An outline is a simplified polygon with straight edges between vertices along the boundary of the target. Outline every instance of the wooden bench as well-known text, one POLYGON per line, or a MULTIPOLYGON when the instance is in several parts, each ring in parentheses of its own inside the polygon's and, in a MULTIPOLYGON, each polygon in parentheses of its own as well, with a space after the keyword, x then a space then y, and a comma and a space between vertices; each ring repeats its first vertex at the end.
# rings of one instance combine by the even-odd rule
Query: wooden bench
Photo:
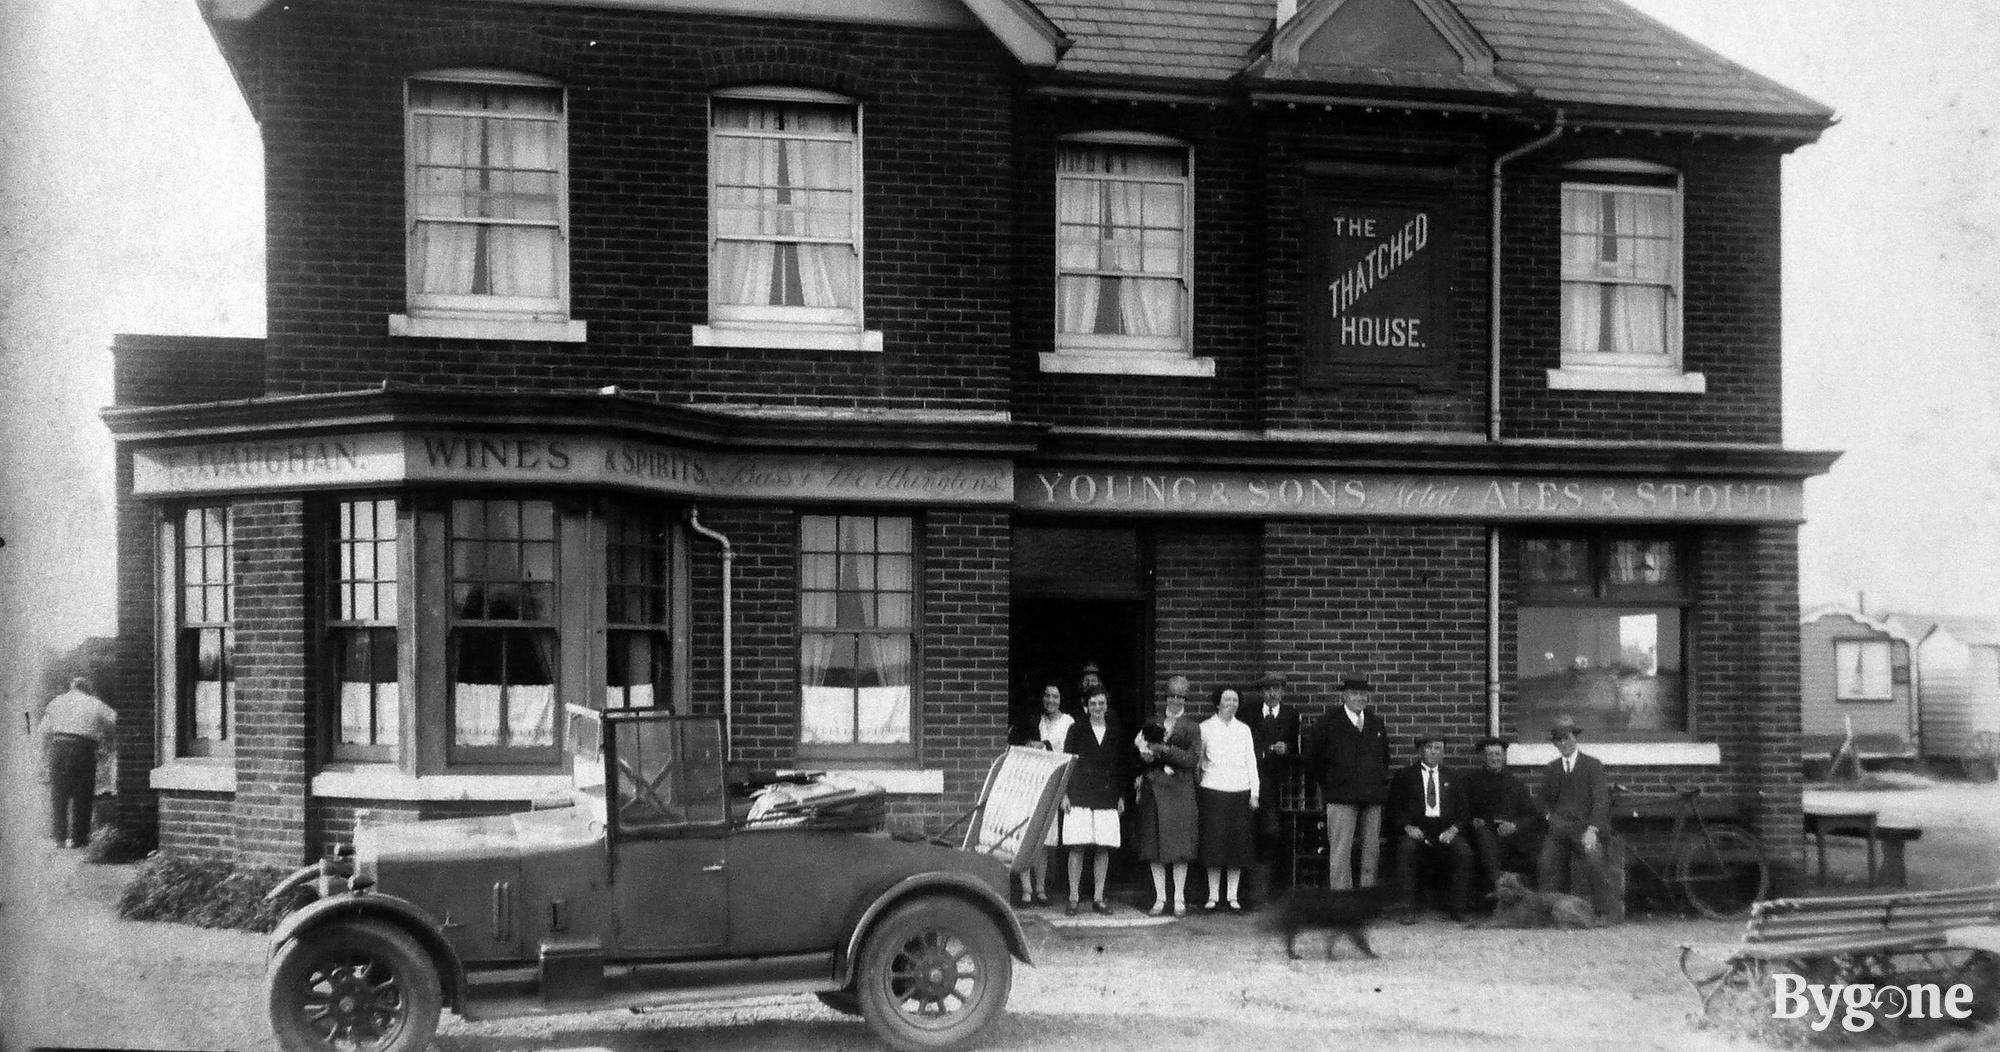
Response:
POLYGON ((1858 896, 1777 899, 1755 903, 1740 944, 1681 946, 1681 970, 1695 988, 1706 1013, 1724 993, 1764 998, 1768 1010, 1771 977, 1780 973, 1798 974, 1813 982, 1880 983, 1906 984, 1912 982, 1971 983, 1982 1018, 1990 1020, 2000 999, 2000 934, 2000 884, 1965 889, 1858 896))

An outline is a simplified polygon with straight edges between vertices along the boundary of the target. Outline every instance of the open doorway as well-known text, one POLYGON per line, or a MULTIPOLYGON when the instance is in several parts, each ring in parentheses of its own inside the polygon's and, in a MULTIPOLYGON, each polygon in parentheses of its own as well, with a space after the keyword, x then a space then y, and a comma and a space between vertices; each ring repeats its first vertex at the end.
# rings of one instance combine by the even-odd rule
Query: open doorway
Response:
POLYGON ((1145 600, 1017 596, 1012 604, 1010 625, 1012 697, 1016 706, 1037 706, 1042 685, 1052 679, 1063 687, 1065 703, 1080 713, 1081 700, 1075 693, 1085 662, 1095 662, 1110 694, 1111 712, 1121 726, 1137 729, 1149 713, 1148 604, 1145 600))

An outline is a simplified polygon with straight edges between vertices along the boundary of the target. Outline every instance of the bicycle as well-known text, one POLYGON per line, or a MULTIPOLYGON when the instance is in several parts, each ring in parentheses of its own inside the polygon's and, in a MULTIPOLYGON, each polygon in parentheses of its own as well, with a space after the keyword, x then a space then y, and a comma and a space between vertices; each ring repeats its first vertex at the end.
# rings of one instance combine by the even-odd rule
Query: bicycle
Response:
POLYGON ((1745 915, 1753 903, 1766 897, 1770 889, 1770 869, 1761 843, 1752 832, 1732 822, 1705 819, 1696 803, 1704 790, 1698 785, 1678 785, 1672 794, 1640 794, 1623 785, 1612 786, 1614 801, 1677 800, 1664 872, 1626 837, 1627 862, 1637 862, 1662 888, 1675 889, 1700 915, 1713 919, 1732 919, 1745 915))

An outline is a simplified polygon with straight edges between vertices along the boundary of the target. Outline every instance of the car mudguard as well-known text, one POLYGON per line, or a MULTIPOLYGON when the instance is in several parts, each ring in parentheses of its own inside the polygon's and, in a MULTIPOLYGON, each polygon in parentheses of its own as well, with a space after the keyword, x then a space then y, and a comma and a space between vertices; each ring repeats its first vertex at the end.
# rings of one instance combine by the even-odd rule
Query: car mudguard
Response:
POLYGON ((379 918, 408 932, 431 956, 436 965, 444 1003, 454 1011, 462 1013, 465 983, 463 963, 456 951, 442 935, 438 923, 418 905, 399 897, 370 892, 350 891, 315 901, 285 916, 271 933, 268 952, 272 956, 287 943, 324 924, 344 920, 379 918))
POLYGON ((943 894, 973 902, 996 921, 1006 939, 1011 953, 1025 964, 1033 964, 1023 930, 1011 906, 983 882, 967 874, 948 872, 932 872, 912 875, 897 882, 876 896, 853 926, 834 963, 835 980, 844 987, 853 981, 853 962, 859 954, 862 942, 878 918, 900 903, 927 894, 943 894))

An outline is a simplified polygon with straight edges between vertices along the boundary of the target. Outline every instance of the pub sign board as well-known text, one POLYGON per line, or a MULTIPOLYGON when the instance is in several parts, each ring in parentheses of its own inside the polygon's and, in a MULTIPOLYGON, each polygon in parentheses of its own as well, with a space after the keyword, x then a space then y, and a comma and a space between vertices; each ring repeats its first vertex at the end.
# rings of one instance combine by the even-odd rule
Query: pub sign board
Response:
POLYGON ((1443 198, 1332 191, 1314 198, 1307 210, 1308 261, 1305 381, 1319 386, 1351 382, 1435 382, 1441 367, 1452 359, 1453 331, 1451 284, 1454 272, 1452 215, 1443 198))

